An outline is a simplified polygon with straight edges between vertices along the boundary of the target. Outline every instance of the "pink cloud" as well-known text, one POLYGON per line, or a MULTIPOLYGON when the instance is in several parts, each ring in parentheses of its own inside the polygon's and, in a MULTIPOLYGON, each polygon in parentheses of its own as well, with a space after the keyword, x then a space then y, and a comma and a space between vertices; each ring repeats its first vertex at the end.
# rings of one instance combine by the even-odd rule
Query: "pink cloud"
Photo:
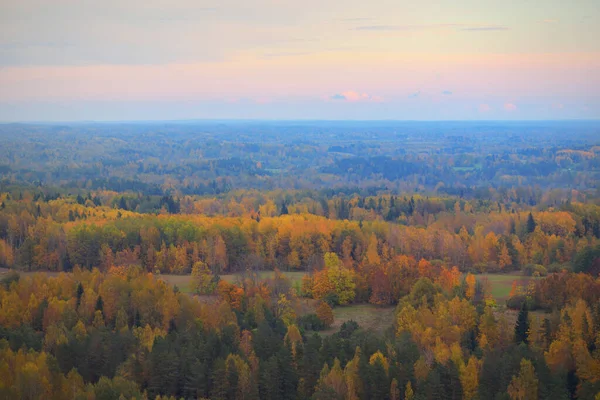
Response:
POLYGON ((557 103, 553 104, 552 108, 556 110, 560 110, 564 108, 564 105, 561 103, 557 103))
POLYGON ((479 112, 481 113, 485 113, 491 111, 491 107, 487 104, 480 104, 478 108, 479 112))
POLYGON ((345 91, 341 93, 336 94, 330 97, 331 100, 340 100, 350 102, 383 102, 383 97, 379 96, 370 95, 366 93, 360 93, 355 91, 349 90, 350 91, 345 91))
POLYGON ((507 103, 505 104, 504 105, 504 109, 509 112, 512 112, 517 110, 517 106, 515 104, 511 103, 507 103))

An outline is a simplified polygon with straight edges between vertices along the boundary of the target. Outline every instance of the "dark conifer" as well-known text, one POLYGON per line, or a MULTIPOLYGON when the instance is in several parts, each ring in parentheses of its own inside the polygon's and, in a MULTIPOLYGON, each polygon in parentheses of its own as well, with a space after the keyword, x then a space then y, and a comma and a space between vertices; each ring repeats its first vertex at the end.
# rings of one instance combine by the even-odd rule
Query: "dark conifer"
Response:
POLYGON ((518 344, 523 343, 528 344, 528 339, 527 335, 529 330, 528 312, 526 303, 524 303, 519 313, 517 321, 515 328, 515 342, 518 344))
POLYGON ((526 228, 527 226, 527 231, 528 233, 532 233, 534 232, 537 225, 531 212, 530 212, 528 216, 527 223, 526 228))
POLYGON ((76 292, 76 298, 77 296, 76 304, 76 308, 78 308, 81 302, 81 299, 84 292, 84 289, 81 283, 82 282, 80 282, 77 287, 76 292))

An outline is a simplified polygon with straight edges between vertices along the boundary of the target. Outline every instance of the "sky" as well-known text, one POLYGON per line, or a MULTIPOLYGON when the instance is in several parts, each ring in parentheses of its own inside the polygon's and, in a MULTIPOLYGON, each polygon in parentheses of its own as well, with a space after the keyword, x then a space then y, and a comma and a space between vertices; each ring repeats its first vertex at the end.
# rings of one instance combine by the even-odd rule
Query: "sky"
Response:
POLYGON ((198 119, 336 119, 467 120, 600 119, 600 0, 147 0, 0 0, 0 121, 151 120, 198 119))

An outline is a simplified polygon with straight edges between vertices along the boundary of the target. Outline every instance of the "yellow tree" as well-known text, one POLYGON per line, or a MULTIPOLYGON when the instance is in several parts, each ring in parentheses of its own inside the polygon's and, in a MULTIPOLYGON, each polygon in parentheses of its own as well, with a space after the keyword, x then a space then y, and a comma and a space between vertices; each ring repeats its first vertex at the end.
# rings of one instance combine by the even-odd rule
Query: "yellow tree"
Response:
POLYGON ((414 398, 414 390, 413 392, 411 381, 408 381, 406 385, 405 392, 405 397, 404 395, 405 400, 413 400, 414 398))
POLYGON ((213 281, 213 276, 210 270, 206 264, 202 261, 198 261, 194 263, 191 274, 192 278, 190 284, 190 288, 193 292, 201 294, 210 294, 215 291, 216 286, 213 281))
POLYGON ((378 252, 378 242, 377 238, 375 234, 371 234, 366 254, 366 260, 367 264, 375 266, 381 264, 381 259, 378 252))
POLYGON ((291 305, 290 301, 285 294, 280 294, 278 300, 276 304, 275 312, 275 316, 283 321, 286 326, 290 326, 295 321, 296 315, 294 310, 291 305))
POLYGON ((330 252, 325 254, 324 258, 327 271, 327 276, 329 281, 333 287, 334 292, 337 294, 339 304, 347 304, 353 300, 355 296, 355 291, 354 274, 352 270, 345 268, 335 253, 330 252))
POLYGON ((504 269, 511 266, 512 264, 512 259, 510 255, 507 247, 505 243, 501 243, 500 251, 498 263, 501 269, 504 269))
POLYGON ((322 301, 321 301, 316 310, 316 312, 317 316, 322 323, 327 327, 331 326, 332 325, 334 321, 334 317, 333 312, 331 308, 326 302, 322 301))
POLYGON ((398 383, 396 379, 394 378, 392 381, 390 388, 390 400, 400 400, 400 390, 398 387, 398 383))
POLYGON ((321 373, 321 375, 316 388, 316 392, 321 391, 327 387, 331 389, 337 394, 338 398, 342 399, 346 397, 347 391, 346 381, 344 375, 344 373, 341 367, 339 359, 335 358, 333 366, 330 371, 326 363, 321 373))
POLYGON ((470 273, 466 275, 466 282, 467 286, 466 293, 466 297, 471 300, 474 298, 476 290, 476 279, 474 275, 470 273))
POLYGON ((345 382, 346 382, 347 392, 346 400, 358 400, 360 391, 362 387, 361 382, 359 370, 360 355, 361 353, 360 347, 356 347, 354 358, 348 362, 344 370, 345 382))
POLYGON ((460 381, 462 386, 463 392, 463 400, 469 400, 473 399, 477 395, 479 380, 478 376, 479 372, 479 362, 475 356, 471 356, 466 366, 462 367, 460 373, 460 381))
POLYGON ((291 346, 292 354, 292 355, 295 359, 296 353, 297 342, 298 343, 302 343, 302 336, 299 330, 296 325, 292 324, 290 324, 287 328, 287 332, 284 338, 284 342, 289 342, 291 346))
POLYGON ((382 351, 377 351, 370 357, 369 362, 370 365, 375 365, 375 363, 379 360, 387 373, 389 369, 389 362, 385 356, 380 352, 382 351))
POLYGON ((317 299, 321 299, 334 291, 333 283, 329 279, 329 278, 326 270, 316 272, 311 280, 303 280, 303 288, 306 292, 311 294, 313 298, 317 299))
POLYGON ((513 377, 507 391, 512 400, 529 400, 538 398, 538 387, 539 381, 536 376, 534 368, 530 360, 522 359, 520 365, 520 370, 518 376, 513 376, 513 377))

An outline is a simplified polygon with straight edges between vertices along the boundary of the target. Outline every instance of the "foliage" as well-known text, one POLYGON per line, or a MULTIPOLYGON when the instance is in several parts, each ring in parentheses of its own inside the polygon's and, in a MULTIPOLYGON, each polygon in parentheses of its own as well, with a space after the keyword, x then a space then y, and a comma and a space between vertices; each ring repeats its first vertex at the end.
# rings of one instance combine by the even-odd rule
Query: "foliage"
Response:
POLYGON ((316 314, 319 319, 325 327, 328 327, 332 325, 334 321, 334 317, 333 312, 331 308, 326 302, 322 301, 323 302, 320 302, 316 310, 316 314))
POLYGON ((600 156, 596 133, 588 123, 569 125, 573 136, 547 126, 520 123, 501 128, 495 123, 457 129, 458 125, 381 123, 354 126, 352 135, 342 123, 258 124, 204 123, 184 125, 8 125, 0 127, 0 398, 51 399, 183 398, 304 400, 311 399, 543 399, 594 398, 600 389, 600 278, 600 209, 596 187, 600 156), (335 319, 341 326, 338 332, 314 333, 331 327, 335 319), (168 284, 173 276, 181 280, 182 292, 168 284), (261 132, 260 141, 242 132, 261 132))

